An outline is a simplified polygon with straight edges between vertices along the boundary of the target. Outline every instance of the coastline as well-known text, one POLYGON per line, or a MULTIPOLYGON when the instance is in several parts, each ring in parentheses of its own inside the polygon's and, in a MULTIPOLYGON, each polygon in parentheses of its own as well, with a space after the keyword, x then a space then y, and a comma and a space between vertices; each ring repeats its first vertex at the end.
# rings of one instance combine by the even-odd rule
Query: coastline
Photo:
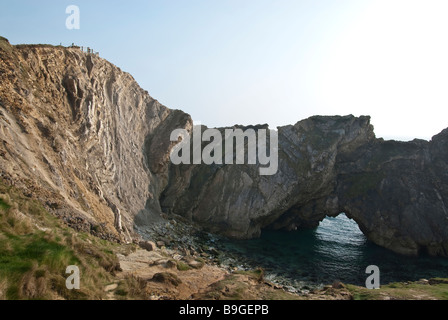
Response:
MULTIPOLYGON (((307 281, 297 281, 293 284, 290 279, 265 271, 254 262, 221 250, 219 248, 218 242, 223 240, 217 236, 202 232, 200 227, 183 223, 180 217, 163 216, 165 223, 157 224, 144 228, 137 228, 138 232, 145 238, 159 244, 167 244, 168 248, 164 246, 154 249, 161 251, 165 254, 178 259, 184 255, 204 260, 204 265, 221 271, 224 276, 218 281, 210 286, 207 294, 199 293, 190 298, 195 299, 227 299, 232 294, 220 291, 215 288, 220 288, 229 282, 240 283, 235 287, 240 287, 240 292, 244 292, 241 288, 256 284, 262 299, 267 295, 269 299, 326 300, 362 300, 366 299, 381 300, 430 300, 445 299, 444 291, 448 292, 448 280, 443 278, 421 279, 417 281, 399 281, 382 285, 380 290, 373 290, 357 285, 335 281, 331 283, 314 283, 307 281)), ((237 299, 259 299, 260 297, 251 292, 246 292, 239 295, 237 299)))

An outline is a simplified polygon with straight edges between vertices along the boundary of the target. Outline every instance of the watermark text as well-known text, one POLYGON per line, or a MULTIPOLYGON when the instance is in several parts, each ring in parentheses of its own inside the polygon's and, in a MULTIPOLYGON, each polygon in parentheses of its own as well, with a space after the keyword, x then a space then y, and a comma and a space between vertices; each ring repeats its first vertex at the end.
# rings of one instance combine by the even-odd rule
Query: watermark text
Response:
POLYGON ((222 133, 219 129, 209 128, 202 131, 200 124, 193 127, 192 138, 186 129, 177 129, 172 132, 170 138, 171 141, 181 141, 173 147, 170 156, 171 162, 176 165, 181 164, 205 164, 209 165, 214 164, 247 164, 254 165, 258 163, 260 165, 259 170, 260 175, 273 175, 277 173, 278 167, 278 132, 274 130, 262 129, 255 130, 251 128, 245 130, 239 129, 224 129, 222 133), (203 142, 208 142, 203 148, 203 142), (267 142, 269 135, 269 144, 267 142))

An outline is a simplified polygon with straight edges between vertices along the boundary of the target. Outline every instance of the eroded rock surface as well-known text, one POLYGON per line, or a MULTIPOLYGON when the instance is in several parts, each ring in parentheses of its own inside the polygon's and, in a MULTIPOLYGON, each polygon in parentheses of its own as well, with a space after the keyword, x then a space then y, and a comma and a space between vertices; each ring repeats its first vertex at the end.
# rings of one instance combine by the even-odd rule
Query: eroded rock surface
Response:
POLYGON ((185 117, 184 113, 166 108, 144 91, 131 76, 105 60, 95 55, 83 53, 79 48, 69 48, 40 45, 11 46, 6 40, 1 40, 0 53, 0 134, 0 165, 2 178, 24 189, 29 195, 42 200, 70 225, 83 231, 94 231, 113 238, 130 240, 135 216, 148 212, 151 208, 157 211, 159 191, 163 188, 167 173, 166 145, 161 145, 152 134, 158 137, 161 123, 175 127, 178 113, 185 117))
POLYGON ((448 255, 448 216, 445 204, 447 200, 447 165, 448 129, 437 135, 430 141, 416 140, 408 142, 386 141, 375 137, 369 117, 338 116, 330 117, 315 116, 292 125, 278 128, 279 142, 279 169, 277 174, 272 176, 259 176, 256 166, 242 165, 213 166, 197 165, 172 166, 168 186, 162 194, 161 202, 163 210, 184 216, 206 227, 211 231, 238 238, 249 238, 258 236, 263 228, 294 230, 303 227, 314 227, 327 216, 335 216, 342 212, 356 221, 369 239, 380 245, 400 253, 412 255, 424 250, 434 255, 448 255))
MULTIPOLYGON (((448 146, 448 130, 444 130, 430 141, 416 140, 408 142, 386 141, 376 138, 368 116, 315 116, 278 129, 278 172, 274 175, 259 175, 259 165, 182 164, 177 166, 170 162, 170 152, 176 142, 170 141, 171 131, 182 128, 192 133, 192 120, 188 114, 165 107, 143 90, 130 75, 98 56, 84 53, 80 49, 37 45, 11 46, 6 39, 0 39, 0 171, 2 179, 23 189, 29 196, 43 200, 52 211, 73 227, 119 241, 132 241, 134 223, 141 226, 158 223, 162 212, 183 217, 209 231, 235 238, 256 238, 264 228, 292 230, 304 227, 315 227, 323 218, 344 212, 356 221, 368 238, 380 245, 400 253, 413 254, 426 251, 434 255, 448 255, 448 146)), ((257 131, 266 126, 251 126, 257 131)))

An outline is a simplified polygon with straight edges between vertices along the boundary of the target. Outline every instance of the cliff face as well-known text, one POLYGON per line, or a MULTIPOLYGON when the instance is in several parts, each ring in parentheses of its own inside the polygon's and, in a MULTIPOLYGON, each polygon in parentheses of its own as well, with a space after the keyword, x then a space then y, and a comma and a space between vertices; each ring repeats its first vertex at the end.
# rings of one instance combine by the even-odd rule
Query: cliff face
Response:
POLYGON ((433 137, 430 142, 419 140, 408 142, 385 141, 377 140, 372 144, 361 146, 347 157, 341 158, 338 164, 338 173, 337 186, 332 194, 339 199, 339 210, 345 212, 358 222, 361 229, 369 239, 380 245, 398 252, 408 254, 416 254, 421 251, 425 251, 432 255, 448 255, 448 210, 446 206, 448 198, 448 173, 447 169, 448 153, 448 130, 445 130, 433 137))
POLYGON ((183 113, 166 108, 140 88, 131 76, 105 60, 82 52, 77 48, 69 48, 46 46, 11 46, 3 39, 0 48, 0 138, 0 165, 2 178, 22 188, 31 196, 41 199, 69 224, 79 229, 118 239, 130 239, 135 216, 151 208, 157 210, 159 191, 167 177, 167 158, 163 152, 170 146, 159 143, 152 135, 158 135, 161 123, 176 127, 176 121, 188 121, 188 117, 183 113))
POLYGON ((448 146, 448 129, 433 138, 431 142, 416 140, 409 142, 386 141, 375 138, 369 117, 320 117, 316 116, 299 122, 293 126, 278 127, 279 145, 279 167, 276 175, 260 176, 256 166, 240 165, 217 166, 191 165, 172 166, 169 182, 161 197, 161 204, 164 211, 182 215, 206 227, 211 231, 238 238, 249 238, 258 236, 263 228, 294 230, 303 227, 315 227, 327 216, 335 216, 343 212, 356 221, 365 235, 375 243, 400 253, 412 255, 425 251, 433 255, 448 255, 448 212, 445 205, 448 198, 447 154, 448 146))
POLYGON ((187 165, 171 166, 169 182, 161 197, 161 204, 164 211, 185 216, 215 232, 238 238, 249 238, 259 236, 261 229, 272 225, 276 228, 285 227, 292 230, 300 225, 313 226, 326 215, 324 211, 317 216, 306 214, 302 211, 303 221, 298 221, 295 214, 292 220, 286 217, 291 209, 327 195, 333 190, 336 184, 336 162, 338 155, 347 153, 358 146, 368 143, 375 138, 367 117, 356 118, 352 116, 344 117, 315 117, 301 121, 295 125, 278 128, 278 172, 273 175, 260 175, 257 165, 187 165))
POLYGON ((323 218, 344 212, 356 221, 368 238, 380 245, 400 253, 413 254, 426 250, 432 255, 448 255, 448 213, 445 204, 448 199, 448 129, 429 141, 398 142, 376 139, 368 117, 339 116, 329 117, 312 117, 292 125, 278 128, 278 172, 273 175, 259 175, 259 165, 182 164, 177 166, 170 162, 170 152, 175 143, 170 141, 170 132, 181 127, 192 133, 192 121, 186 113, 166 108, 143 91, 130 75, 97 56, 83 53, 79 49, 47 46, 10 46, 6 40, 0 40, 0 171, 2 179, 21 188, 30 196, 42 199, 53 212, 75 228, 118 240, 131 240, 134 223, 141 225, 157 223, 161 212, 180 215, 210 231, 236 238, 256 238, 264 228, 292 230, 303 227, 315 227, 323 218))

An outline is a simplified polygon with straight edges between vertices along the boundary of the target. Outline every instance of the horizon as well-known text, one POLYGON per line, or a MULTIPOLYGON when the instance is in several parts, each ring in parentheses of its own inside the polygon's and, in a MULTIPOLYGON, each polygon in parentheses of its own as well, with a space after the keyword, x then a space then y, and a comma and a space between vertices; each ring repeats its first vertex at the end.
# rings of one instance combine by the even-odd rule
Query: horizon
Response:
POLYGON ((360 1, 348 0, 335 3, 327 0, 315 1, 225 1, 210 3, 199 0, 186 2, 176 1, 135 1, 130 5, 109 1, 63 1, 56 5, 50 0, 36 2, 23 0, 11 2, 0 13, 0 28, 2 35, 13 44, 47 44, 68 46, 73 43, 99 51, 101 56, 133 76, 140 86, 161 103, 172 109, 180 109, 210 127, 223 127, 238 124, 245 125, 268 124, 272 128, 293 124, 314 115, 369 115, 377 137, 405 141, 416 138, 429 140, 448 126, 448 95, 445 89, 448 84, 448 43, 443 41, 444 31, 448 29, 448 3, 436 0, 428 1, 360 1), (70 5, 77 5, 80 10, 80 29, 68 30, 65 23, 68 16, 65 9, 70 5))

